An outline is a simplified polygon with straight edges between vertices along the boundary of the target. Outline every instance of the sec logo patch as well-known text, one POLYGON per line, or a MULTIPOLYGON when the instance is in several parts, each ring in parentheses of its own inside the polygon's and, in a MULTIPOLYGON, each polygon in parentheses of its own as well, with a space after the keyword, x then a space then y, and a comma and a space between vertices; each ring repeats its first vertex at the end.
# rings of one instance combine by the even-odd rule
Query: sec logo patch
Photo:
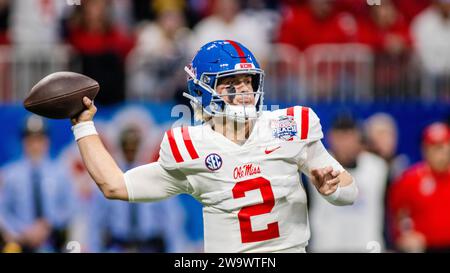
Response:
POLYGON ((212 171, 215 171, 221 168, 222 164, 222 159, 218 154, 212 153, 207 156, 205 160, 205 164, 208 169, 212 171))

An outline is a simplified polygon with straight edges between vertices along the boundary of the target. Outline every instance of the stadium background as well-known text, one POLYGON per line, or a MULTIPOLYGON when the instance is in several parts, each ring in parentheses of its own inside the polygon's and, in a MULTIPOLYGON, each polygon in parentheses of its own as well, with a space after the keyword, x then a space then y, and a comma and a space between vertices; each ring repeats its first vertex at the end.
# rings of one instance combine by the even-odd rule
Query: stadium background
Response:
MULTIPOLYGON (((448 121, 450 114, 450 35, 448 30, 436 30, 437 40, 424 43, 420 24, 427 24, 424 14, 433 3, 447 1, 423 1, 382 0, 378 6, 377 1, 351 0, 322 1, 218 0, 140 0, 82 1, 42 0, 0 0, 0 123, 3 129, 0 145, 0 165, 5 167, 22 156, 21 132, 28 114, 21 105, 21 100, 39 79, 54 71, 69 70, 83 73, 99 81, 102 89, 96 101, 99 111, 96 119, 114 147, 118 128, 114 122, 119 115, 140 114, 133 122, 143 119, 151 120, 151 130, 158 131, 157 138, 180 117, 172 112, 173 106, 188 103, 180 96, 185 87, 184 67, 200 45, 210 40, 228 38, 240 41, 256 54, 266 72, 265 87, 267 104, 282 107, 299 104, 311 107, 317 112, 326 134, 337 114, 349 113, 363 129, 366 118, 381 111, 394 117, 398 132, 398 147, 395 153, 406 155, 410 166, 421 160, 421 134, 424 127, 435 121, 448 121), (431 50, 438 53, 437 58, 426 53, 431 50)), ((187 214, 183 232, 190 238, 183 251, 201 251, 202 225, 200 205, 188 196, 178 198, 187 214)), ((62 162, 73 144, 69 121, 48 120, 52 158, 62 162)), ((123 119, 130 122, 134 119, 132 115, 123 119)), ((148 161, 155 151, 149 150, 148 161)), ((190 119, 185 117, 184 122, 189 123, 190 119)))

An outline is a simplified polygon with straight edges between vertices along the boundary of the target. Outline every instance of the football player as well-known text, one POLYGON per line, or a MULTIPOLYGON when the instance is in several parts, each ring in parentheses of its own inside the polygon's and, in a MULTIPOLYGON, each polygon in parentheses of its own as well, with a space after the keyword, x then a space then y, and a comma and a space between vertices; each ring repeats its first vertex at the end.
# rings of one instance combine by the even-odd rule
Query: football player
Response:
POLYGON ((306 193, 300 181, 299 170, 311 177, 314 185, 324 198, 334 205, 351 205, 355 200, 358 192, 352 177, 325 149, 321 142, 323 135, 319 119, 313 110, 307 107, 297 106, 274 111, 263 111, 263 87, 264 73, 252 53, 240 43, 229 40, 220 40, 208 43, 200 48, 189 67, 184 68, 188 75, 188 92, 184 95, 189 98, 195 110, 195 117, 203 121, 202 125, 173 128, 167 131, 161 143, 159 160, 154 163, 143 165, 123 173, 103 145, 97 134, 92 120, 96 112, 93 102, 85 97, 84 102, 87 109, 72 121, 74 134, 87 169, 105 196, 110 199, 119 199, 134 202, 161 200, 177 194, 186 193, 191 195, 203 204, 205 252, 304 252, 310 235, 307 211, 306 193))

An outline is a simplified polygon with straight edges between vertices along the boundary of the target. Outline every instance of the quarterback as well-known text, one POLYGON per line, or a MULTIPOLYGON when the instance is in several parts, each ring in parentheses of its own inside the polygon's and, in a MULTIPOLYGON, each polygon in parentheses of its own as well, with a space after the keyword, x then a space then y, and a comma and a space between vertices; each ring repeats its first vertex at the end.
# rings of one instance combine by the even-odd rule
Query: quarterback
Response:
POLYGON ((325 149, 321 141, 323 135, 319 119, 313 110, 307 107, 298 106, 272 111, 263 111, 263 91, 264 73, 252 53, 240 43, 228 39, 206 43, 197 53, 189 66, 185 67, 188 77, 188 93, 184 94, 190 100, 195 112, 195 118, 203 121, 201 125, 173 128, 167 131, 161 143, 159 160, 123 173, 103 145, 97 134, 92 120, 96 112, 96 106, 87 98, 82 99, 87 109, 72 120, 74 135, 84 162, 91 176, 106 197, 134 202, 156 201, 178 194, 185 193, 193 195, 203 206, 205 252, 304 252, 310 236, 308 219, 306 194, 301 182, 300 171, 311 177, 315 187, 326 200, 335 205, 350 205, 355 201, 358 191, 352 177, 325 149))

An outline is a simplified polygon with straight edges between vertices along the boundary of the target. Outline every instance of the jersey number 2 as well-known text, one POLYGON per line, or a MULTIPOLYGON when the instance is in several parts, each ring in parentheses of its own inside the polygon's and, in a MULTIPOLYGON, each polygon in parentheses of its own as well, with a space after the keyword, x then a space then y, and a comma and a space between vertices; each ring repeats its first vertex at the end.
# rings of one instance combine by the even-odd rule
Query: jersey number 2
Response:
POLYGON ((247 243, 267 240, 279 237, 279 231, 278 222, 274 222, 267 225, 267 229, 257 231, 253 231, 250 218, 253 216, 269 213, 271 212, 275 204, 274 196, 270 182, 262 177, 258 177, 253 179, 237 182, 232 191, 234 199, 245 197, 245 193, 248 191, 259 189, 263 199, 263 203, 244 207, 239 211, 238 216, 240 227, 242 243, 247 243))

